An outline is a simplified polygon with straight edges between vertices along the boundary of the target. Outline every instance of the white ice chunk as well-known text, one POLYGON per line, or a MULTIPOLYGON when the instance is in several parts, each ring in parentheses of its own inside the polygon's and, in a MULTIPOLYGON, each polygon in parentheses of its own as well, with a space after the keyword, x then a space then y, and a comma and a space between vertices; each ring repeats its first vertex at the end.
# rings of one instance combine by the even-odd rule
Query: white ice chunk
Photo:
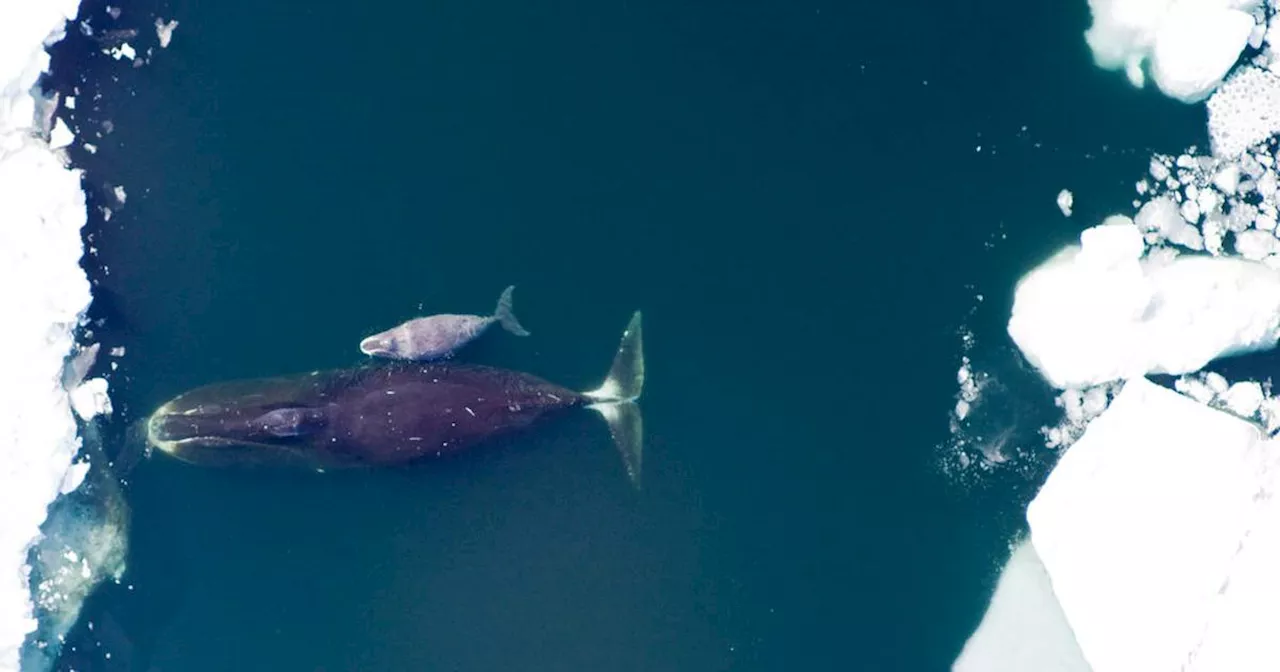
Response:
POLYGON ((1072 213, 1073 199, 1073 193, 1066 189, 1062 189, 1059 193, 1056 200, 1057 205, 1065 217, 1070 217, 1072 213))
POLYGON ((172 20, 166 23, 162 18, 156 18, 155 25, 157 34, 161 48, 167 48, 171 41, 173 32, 180 23, 176 20, 172 20))
POLYGON ((100 414, 110 414, 112 409, 108 393, 108 382, 104 379, 99 377, 86 380, 71 392, 70 398, 73 409, 82 419, 87 421, 100 414))
POLYGON ((1151 74, 1157 85, 1165 94, 1187 102, 1195 102, 1207 96, 1236 62, 1254 30, 1255 23, 1249 12, 1259 4, 1258 0, 1088 0, 1094 22, 1084 35, 1098 66, 1110 70, 1123 70, 1133 86, 1142 87, 1145 81, 1143 65, 1150 60, 1151 74))
POLYGON ((59 490, 60 494, 67 494, 77 489, 83 482, 91 466, 87 460, 71 464, 65 475, 59 490))
POLYGON ((1271 645, 1280 626, 1280 574, 1273 569, 1280 561, 1280 498, 1273 497, 1280 472, 1280 445, 1264 439, 1254 425, 1207 407, 1142 378, 1134 378, 1061 459, 1028 509, 1031 539, 1051 579, 1054 591, 1092 672, 1186 671, 1197 672, 1280 669, 1280 648, 1271 645))
POLYGON ((1054 593, 1047 573, 1032 544, 1027 540, 1017 545, 1002 572, 982 622, 967 642, 952 667, 953 672, 1090 672, 1054 593))
POLYGON ((1221 83, 1246 46, 1255 22, 1249 13, 1224 7, 1219 3, 1188 0, 1173 3, 1161 24, 1152 52, 1152 75, 1158 86, 1167 95, 1189 103, 1203 100, 1221 83))
POLYGON ((119 60, 123 57, 129 59, 131 62, 136 56, 136 50, 128 43, 126 42, 111 50, 110 54, 114 59, 119 60))
POLYGON ((1236 192, 1239 182, 1240 171, 1238 166, 1234 164, 1229 164, 1217 172, 1213 178, 1214 185, 1225 194, 1229 196, 1236 192))
POLYGON ((1168 196, 1162 196, 1153 199, 1144 204, 1137 214, 1134 221, 1142 231, 1150 231, 1158 233, 1160 239, 1194 250, 1203 249, 1203 240, 1199 230, 1187 223, 1183 217, 1177 204, 1168 196))
POLYGON ((1217 394, 1202 380, 1198 378, 1183 376, 1175 381, 1175 389, 1179 392, 1203 404, 1208 404, 1216 398, 1217 394))
POLYGON ((1228 410, 1237 415, 1246 418, 1254 415, 1259 409, 1264 399, 1264 394, 1259 383, 1252 381, 1245 381, 1232 384, 1221 398, 1228 410))
POLYGON ((58 118, 55 123, 50 135, 50 146, 55 149, 68 146, 74 141, 75 136, 62 118, 58 118))
POLYGON ((1259 261, 1272 254, 1280 252, 1280 242, 1273 234, 1263 230, 1250 229, 1236 234, 1236 251, 1244 258, 1255 261, 1259 261))
POLYGON ((1091 387, 1105 382, 1153 373, 1177 374, 1196 371, 1215 358, 1274 347, 1280 335, 1280 273, 1262 264, 1234 258, 1183 255, 1157 264, 1141 259, 1142 241, 1140 230, 1125 218, 1109 218, 1106 223, 1083 232, 1080 246, 1069 246, 1022 278, 1017 285, 1008 332, 1020 349, 1050 383, 1061 389, 1091 387))

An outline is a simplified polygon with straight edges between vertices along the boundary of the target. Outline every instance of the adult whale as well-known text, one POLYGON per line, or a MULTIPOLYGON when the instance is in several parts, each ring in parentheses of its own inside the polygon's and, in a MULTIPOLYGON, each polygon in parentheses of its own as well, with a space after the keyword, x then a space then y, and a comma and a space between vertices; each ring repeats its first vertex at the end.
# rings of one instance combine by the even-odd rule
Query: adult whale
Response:
POLYGON ((147 419, 147 440, 151 447, 193 464, 222 465, 250 463, 278 464, 321 469, 360 466, 386 466, 457 453, 495 436, 526 428, 547 415, 585 406, 602 414, 633 482, 639 484, 643 433, 638 401, 645 381, 640 311, 635 312, 624 332, 610 370, 600 388, 578 393, 527 373, 485 366, 450 362, 422 363, 402 362, 214 384, 188 391, 162 405, 147 419))

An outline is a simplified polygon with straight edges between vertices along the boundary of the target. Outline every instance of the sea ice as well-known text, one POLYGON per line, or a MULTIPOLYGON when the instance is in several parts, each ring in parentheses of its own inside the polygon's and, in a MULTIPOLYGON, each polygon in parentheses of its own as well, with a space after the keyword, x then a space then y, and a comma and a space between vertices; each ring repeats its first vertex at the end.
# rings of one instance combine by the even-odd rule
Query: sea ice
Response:
POLYGON ((1271 498, 1280 482, 1280 445, 1265 439, 1254 425, 1208 407, 1143 378, 1134 378, 1063 456, 1028 509, 1032 543, 1042 559, 1063 612, 1093 672, 1214 671, 1280 668, 1280 651, 1269 645, 1280 623, 1280 610, 1268 607, 1280 598, 1280 582, 1272 568, 1280 534, 1273 522, 1280 513, 1271 498), (1232 658, 1237 666, 1219 663, 1232 658))
POLYGON ((1090 387, 1110 381, 1153 373, 1176 374, 1195 371, 1218 357, 1271 348, 1280 338, 1280 272, 1255 262, 1235 258, 1183 255, 1156 263, 1142 257, 1143 241, 1139 228, 1126 218, 1116 216, 1082 233, 1080 246, 1069 246, 1023 277, 1017 285, 1008 331, 1015 343, 1051 384, 1062 389, 1090 387))
POLYGON ((1094 22, 1084 35, 1098 66, 1110 70, 1123 69, 1133 86, 1143 87, 1146 78, 1144 67, 1149 63, 1151 74, 1157 85, 1165 94, 1188 103, 1200 101, 1209 95, 1236 62, 1254 30, 1255 22, 1250 12, 1261 3, 1257 0, 1089 0, 1094 22))
POLYGON ((39 75, 48 68, 49 56, 44 47, 62 38, 67 21, 75 17, 79 0, 44 0, 21 3, 9 2, 0 7, 0 163, 0 288, 0 312, 5 321, 0 333, 0 370, 5 371, 0 391, 0 561, 0 670, 16 670, 25 635, 36 627, 24 565, 50 503, 58 496, 79 443, 67 393, 59 385, 64 361, 72 346, 72 332, 90 301, 90 286, 79 263, 83 250, 79 231, 87 219, 79 173, 68 168, 35 131, 37 103, 31 92, 39 75))

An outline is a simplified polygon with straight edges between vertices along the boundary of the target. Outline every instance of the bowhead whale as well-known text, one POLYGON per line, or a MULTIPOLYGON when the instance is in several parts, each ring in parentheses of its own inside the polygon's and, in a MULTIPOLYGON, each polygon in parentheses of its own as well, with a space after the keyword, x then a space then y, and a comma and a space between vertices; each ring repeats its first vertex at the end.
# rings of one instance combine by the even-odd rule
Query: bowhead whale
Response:
POLYGON ((338 467, 395 465, 461 452, 492 437, 527 428, 546 415, 584 406, 602 414, 633 482, 638 484, 642 447, 642 417, 637 404, 645 378, 639 310, 630 319, 603 385, 594 390, 579 393, 524 372, 456 362, 419 363, 403 361, 279 377, 224 382, 193 389, 163 404, 146 420, 147 441, 152 447, 189 463, 207 465, 258 463, 302 466, 321 470, 338 467))
POLYGON ((367 337, 360 342, 360 351, 372 357, 419 361, 428 361, 447 358, 485 332, 496 322, 506 330, 518 336, 530 336, 514 315, 512 295, 515 286, 508 286, 501 294, 492 315, 440 314, 412 319, 385 331, 367 337))

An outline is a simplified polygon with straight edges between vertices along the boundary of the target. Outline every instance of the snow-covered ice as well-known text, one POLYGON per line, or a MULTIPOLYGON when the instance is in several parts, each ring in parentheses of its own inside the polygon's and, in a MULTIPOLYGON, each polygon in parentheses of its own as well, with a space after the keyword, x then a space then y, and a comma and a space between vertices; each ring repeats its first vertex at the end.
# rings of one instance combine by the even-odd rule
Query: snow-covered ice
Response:
MULTIPOLYGON (((48 68, 49 56, 44 47, 63 37, 66 24, 78 11, 78 0, 0 3, 0 208, 0 288, 0 310, 5 326, 0 332, 0 367, 5 373, 0 395, 0 670, 16 670, 23 639, 34 627, 30 589, 24 571, 28 550, 37 538, 48 507, 63 488, 79 443, 68 394, 61 385, 63 362, 72 347, 72 333, 90 303, 90 286, 79 263, 83 250, 79 231, 86 221, 86 208, 79 175, 42 139, 36 111, 41 108, 32 90, 39 75, 48 68)), ((56 142, 67 139, 59 130, 56 142)))

